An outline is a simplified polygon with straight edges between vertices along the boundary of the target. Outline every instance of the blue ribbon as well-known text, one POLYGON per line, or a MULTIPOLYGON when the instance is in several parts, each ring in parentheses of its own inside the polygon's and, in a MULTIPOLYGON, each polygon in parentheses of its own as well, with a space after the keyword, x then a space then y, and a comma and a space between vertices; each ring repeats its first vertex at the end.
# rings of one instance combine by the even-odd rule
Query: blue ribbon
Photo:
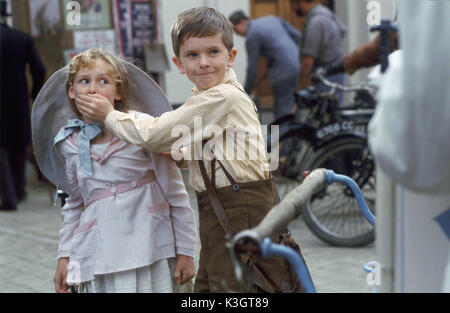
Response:
POLYGON ((90 124, 78 119, 69 119, 65 127, 58 132, 54 139, 53 146, 55 146, 60 141, 65 139, 69 136, 75 131, 80 130, 80 132, 78 135, 78 154, 80 163, 80 167, 89 175, 92 176, 92 164, 90 150, 90 141, 100 134, 102 133, 101 124, 97 122, 90 124))

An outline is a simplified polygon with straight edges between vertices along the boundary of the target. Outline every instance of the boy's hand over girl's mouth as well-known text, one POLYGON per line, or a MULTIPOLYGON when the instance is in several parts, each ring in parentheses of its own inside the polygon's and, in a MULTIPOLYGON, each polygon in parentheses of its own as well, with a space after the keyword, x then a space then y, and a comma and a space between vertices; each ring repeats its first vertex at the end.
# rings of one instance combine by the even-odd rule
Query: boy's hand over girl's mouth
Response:
POLYGON ((91 95, 80 95, 74 99, 77 107, 81 114, 91 120, 94 120, 99 122, 104 123, 106 117, 110 112, 114 110, 112 103, 108 99, 103 96, 99 94, 95 94, 91 95))

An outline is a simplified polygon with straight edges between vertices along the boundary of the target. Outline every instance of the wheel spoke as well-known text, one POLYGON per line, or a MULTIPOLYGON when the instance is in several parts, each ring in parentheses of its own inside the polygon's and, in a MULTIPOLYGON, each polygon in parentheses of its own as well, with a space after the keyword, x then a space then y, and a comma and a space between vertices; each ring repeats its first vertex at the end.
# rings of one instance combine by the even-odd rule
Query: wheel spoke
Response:
MULTIPOLYGON (((362 213, 354 196, 347 187, 338 183, 327 186, 326 190, 318 193, 305 209, 305 220, 312 231, 322 239, 332 244, 345 245, 358 245, 365 244, 373 240, 373 227, 366 219, 362 213)), ((338 174, 350 175, 360 186, 364 197, 370 210, 375 212, 375 177, 373 161, 368 153, 365 141, 350 140, 345 139, 324 148, 324 151, 318 151, 311 163, 310 169, 321 168, 333 169, 338 174)))

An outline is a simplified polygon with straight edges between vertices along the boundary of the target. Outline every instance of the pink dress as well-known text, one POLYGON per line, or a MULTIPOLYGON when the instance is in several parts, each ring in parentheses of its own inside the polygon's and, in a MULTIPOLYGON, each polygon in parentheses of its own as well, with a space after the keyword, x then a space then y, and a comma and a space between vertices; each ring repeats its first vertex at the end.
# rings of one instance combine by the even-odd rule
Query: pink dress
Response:
POLYGON ((77 131, 55 147, 66 162, 66 174, 71 185, 64 191, 69 194, 65 205, 62 209, 62 223, 59 235, 58 257, 70 257, 70 262, 67 283, 80 283, 93 280, 96 275, 115 273, 149 266, 158 261, 173 257, 178 254, 194 257, 196 242, 196 228, 194 216, 179 168, 169 159, 120 140, 114 137, 101 156, 91 149, 93 175, 90 176, 80 169, 77 146, 77 131))

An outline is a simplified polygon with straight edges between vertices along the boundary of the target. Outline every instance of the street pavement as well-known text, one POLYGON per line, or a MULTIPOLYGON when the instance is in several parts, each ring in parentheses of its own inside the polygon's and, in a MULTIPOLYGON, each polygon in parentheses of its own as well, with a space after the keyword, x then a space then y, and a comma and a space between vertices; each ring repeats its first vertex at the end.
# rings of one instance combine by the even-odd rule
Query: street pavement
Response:
MULTIPOLYGON (((61 222, 60 205, 53 206, 54 189, 36 179, 31 165, 27 163, 27 198, 19 204, 17 212, 0 212, 0 293, 54 293, 53 277, 57 261, 58 231, 61 222)), ((371 288, 366 282, 367 273, 363 272, 362 265, 370 261, 377 261, 373 243, 367 246, 358 248, 347 248, 331 247, 324 243, 313 235, 300 216, 288 226, 295 239, 300 245, 317 291, 329 293, 339 292, 350 293, 361 293, 371 292, 371 288)), ((191 201, 192 206, 197 213, 196 196, 187 181, 187 172, 183 171, 183 175, 191 201)), ((195 261, 198 267, 198 247, 195 261)))

